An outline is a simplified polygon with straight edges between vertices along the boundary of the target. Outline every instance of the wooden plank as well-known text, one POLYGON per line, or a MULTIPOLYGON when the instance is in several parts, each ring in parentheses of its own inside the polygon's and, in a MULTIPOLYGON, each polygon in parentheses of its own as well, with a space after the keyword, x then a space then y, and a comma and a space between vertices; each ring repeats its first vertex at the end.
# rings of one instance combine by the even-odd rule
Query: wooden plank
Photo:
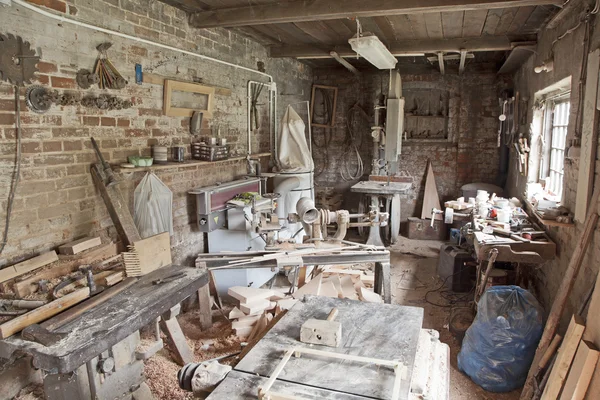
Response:
POLYGON ((503 35, 507 34, 515 16, 520 8, 508 8, 503 10, 498 23, 495 30, 495 35, 503 35))
POLYGON ((520 30, 518 34, 525 35, 534 34, 540 31, 544 27, 546 23, 554 13, 554 8, 547 6, 539 6, 536 7, 520 30))
POLYGON ((538 364, 538 372, 546 368, 557 350, 562 340, 562 336, 557 334, 553 339, 550 345, 542 358, 538 364))
POLYGON ((379 294, 375 293, 372 291, 363 287, 359 287, 359 297, 362 301, 374 303, 383 303, 383 300, 379 294))
MULTIPOLYGON (((458 53, 463 49, 469 52, 486 51, 499 51, 510 50, 515 46, 520 44, 517 42, 511 42, 508 37, 504 36, 461 38, 453 39, 436 39, 406 40, 390 43, 387 46, 391 53, 396 56, 406 56, 421 55, 424 53, 453 52, 458 53)), ((318 58, 330 58, 330 51, 335 51, 342 57, 356 57, 356 53, 348 46, 336 46, 332 49, 329 45, 327 48, 309 45, 292 45, 288 46, 274 46, 270 47, 270 57, 276 58, 287 57, 320 59, 318 58)))
POLYGON ((349 39, 356 34, 356 25, 351 28, 342 21, 344 20, 329 20, 324 22, 330 29, 336 33, 338 37, 349 39))
POLYGON ((383 16, 376 17, 371 18, 379 28, 383 35, 381 39, 385 42, 392 42, 398 39, 396 35, 396 32, 390 21, 387 17, 383 16))
POLYGON ((463 36, 463 23, 465 15, 465 11, 455 11, 453 12, 445 12, 441 14, 442 20, 443 36, 446 38, 455 38, 463 36))
POLYGON ((199 310, 199 324, 202 331, 210 329, 213 325, 212 318, 212 303, 210 297, 210 289, 209 284, 203 286, 198 290, 199 310))
POLYGON ((331 57, 337 61, 343 66, 354 74, 358 76, 362 75, 361 74, 355 67, 343 58, 338 55, 335 51, 331 51, 330 53, 331 57))
POLYGON ((38 256, 0 270, 0 282, 4 282, 29 272, 37 269, 54 262, 59 260, 56 251, 51 251, 42 254, 38 256))
POLYGON ((102 171, 96 163, 90 170, 96 186, 101 194, 116 230, 125 246, 132 244, 135 240, 140 240, 141 238, 135 224, 132 216, 128 208, 128 204, 121 195, 117 185, 112 185, 107 187, 104 183, 102 171))
POLYGON ((307 34, 314 38, 319 42, 324 43, 340 43, 340 41, 335 33, 331 30, 321 21, 314 21, 310 22, 300 22, 293 24, 301 30, 307 34))
POLYGON ((560 348, 549 378, 548 383, 542 395, 541 400, 553 400, 557 399, 576 352, 585 329, 585 324, 581 316, 573 315, 562 344, 560 348))
MULTIPOLYGON (((164 85, 164 81, 167 79, 172 80, 176 80, 174 79, 165 77, 160 75, 148 73, 143 73, 143 83, 158 85, 164 85)), ((208 84, 203 82, 202 85, 210 87, 213 87, 215 91, 215 95, 224 96, 231 96, 232 90, 228 88, 221 87, 208 84)), ((180 81, 186 83, 191 83, 193 82, 180 81)), ((275 41, 271 41, 271 43, 276 43, 275 41)))
POLYGON ((100 246, 102 242, 101 241, 100 237, 86 237, 75 241, 59 246, 58 251, 60 254, 67 255, 74 255, 97 246, 100 246))
MULTIPOLYGON (((427 170, 427 174, 424 193, 423 204, 421 216, 422 219, 432 219, 432 209, 435 208, 439 211, 441 209, 439 197, 436 184, 432 165, 430 161, 428 161, 427 170)), ((442 219, 442 215, 436 214, 433 218, 440 220, 442 219)))
POLYGON ((141 276, 160 268, 172 264, 170 237, 169 232, 164 232, 135 242, 134 241, 132 249, 128 252, 123 253, 126 271, 128 276, 141 276))
POLYGON ((575 212, 575 220, 581 222, 583 221, 587 213, 591 194, 593 189, 597 139, 596 129, 598 122, 598 113, 596 108, 598 87, 598 77, 600 66, 600 49, 597 49, 590 53, 588 59, 583 108, 583 122, 581 138, 581 153, 579 161, 579 173, 577 181, 577 190, 575 212))
POLYGON ((263 300, 268 299, 272 296, 276 294, 276 292, 272 290, 240 286, 233 286, 228 289, 228 295, 236 299, 241 303, 249 304, 256 300, 263 300))
POLYGON ((410 26, 412 30, 412 36, 416 39, 428 39, 426 24, 425 23, 424 14, 411 14, 406 16, 410 23, 410 26))
POLYGON ((595 346, 588 341, 582 340, 578 348, 559 400, 583 400, 586 394, 600 354, 595 346))
POLYGON ((489 11, 484 25, 482 35, 495 35, 495 31, 500 21, 501 16, 503 11, 494 9, 489 11))
POLYGON ((424 15, 425 23, 429 39, 440 39, 444 37, 443 32, 442 24, 441 13, 428 13, 424 15))
POLYGON ((423 14, 412 15, 415 19, 422 18, 422 26, 419 26, 421 36, 416 36, 414 31, 413 24, 410 19, 411 16, 403 15, 394 16, 390 16, 386 17, 392 28, 394 32, 394 36, 396 41, 408 39, 421 38, 427 38, 426 28, 424 24, 423 14))
POLYGON ((373 0, 366 2, 362 0, 345 0, 334 3, 330 0, 314 0, 310 1, 283 2, 264 5, 254 5, 198 12, 190 14, 190 25, 197 28, 232 27, 250 25, 337 19, 363 17, 426 13, 433 13, 485 9, 500 9, 512 7, 554 4, 557 0, 433 0, 426 2, 415 0, 396 1, 384 0, 373 0))
POLYGON ((54 330, 66 324, 83 314, 89 310, 113 297, 137 282, 137 278, 126 278, 125 280, 109 288, 87 300, 75 306, 53 318, 41 324, 41 326, 50 331, 54 330))
POLYGON ((315 276, 312 280, 300 288, 292 294, 293 298, 298 299, 302 298, 306 294, 318 295, 321 286, 322 274, 318 274, 320 275, 315 276))
POLYGON ((28 312, 0 325, 0 339, 4 339, 13 335, 19 332, 28 326, 45 320, 59 313, 89 297, 90 293, 90 289, 86 287, 75 291, 58 299, 46 304, 43 306, 28 312))
POLYGON ((465 12, 463 26, 463 37, 480 37, 488 14, 488 10, 469 10, 465 12))
POLYGON ((194 355, 187 341, 176 318, 174 317, 167 320, 161 320, 160 324, 167 337, 173 346, 172 347, 174 351, 175 361, 182 366, 192 362, 194 362, 194 355))
POLYGON ((515 15, 513 20, 508 30, 507 34, 515 34, 519 33, 535 9, 535 6, 530 6, 526 7, 520 7, 515 15))

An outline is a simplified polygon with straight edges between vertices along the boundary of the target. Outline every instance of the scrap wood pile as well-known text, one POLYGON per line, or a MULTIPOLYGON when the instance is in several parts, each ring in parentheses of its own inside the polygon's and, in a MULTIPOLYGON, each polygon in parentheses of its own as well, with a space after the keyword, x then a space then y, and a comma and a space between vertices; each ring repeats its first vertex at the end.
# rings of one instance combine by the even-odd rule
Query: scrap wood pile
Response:
POLYGON ((118 254, 118 245, 114 243, 102 244, 100 237, 88 237, 60 246, 57 251, 48 252, 0 270, 0 339, 11 336, 32 324, 39 323, 90 297, 91 293, 88 284, 92 279, 97 288, 113 286, 124 279, 124 267, 118 254))
POLYGON ((243 340, 250 341, 260 336, 266 329, 268 324, 275 317, 293 307, 297 301, 305 295, 314 295, 345 299, 358 300, 366 302, 383 303, 381 296, 373 291, 374 276, 372 271, 364 269, 353 269, 346 266, 319 266, 315 271, 317 275, 290 295, 270 289, 264 289, 236 286, 228 289, 228 294, 236 300, 239 304, 229 313, 228 317, 232 322, 232 327, 238 337, 243 340))
POLYGON ((534 393, 533 399, 584 399, 595 371, 599 356, 599 350, 590 342, 582 339, 586 327, 582 317, 574 314, 563 339, 562 335, 555 335, 549 347, 535 368, 534 393))

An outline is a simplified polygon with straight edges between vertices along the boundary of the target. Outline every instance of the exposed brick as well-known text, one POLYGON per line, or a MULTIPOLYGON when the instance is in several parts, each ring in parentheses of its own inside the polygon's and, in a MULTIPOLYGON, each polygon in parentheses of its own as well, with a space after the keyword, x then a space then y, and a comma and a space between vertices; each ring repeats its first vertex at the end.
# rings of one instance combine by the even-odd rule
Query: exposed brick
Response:
POLYGON ((38 218, 42 219, 58 217, 63 215, 68 214, 72 211, 77 210, 78 206, 74 203, 68 203, 42 208, 38 210, 38 218))
POLYGON ((158 40, 160 36, 159 32, 152 30, 139 26, 135 26, 134 29, 136 36, 140 36, 147 39, 153 39, 158 40))
POLYGON ((139 108, 138 111, 139 115, 142 116, 162 116, 163 114, 163 110, 161 109, 155 109, 143 108, 139 108))
POLYGON ((68 200, 71 201, 81 200, 86 198, 87 196, 86 188, 85 187, 81 187, 79 188, 75 188, 68 190, 68 200))
POLYGON ((44 124, 47 125, 61 126, 62 124, 62 117, 58 115, 44 115, 42 118, 44 124))
POLYGON ((77 15, 79 10, 78 9, 77 7, 71 4, 69 4, 69 14, 73 16, 75 16, 77 15))
POLYGON ((38 69, 38 72, 42 73, 47 74, 58 72, 58 69, 56 65, 52 63, 41 61, 39 61, 37 65, 38 69))
POLYGON ((148 54, 148 53, 147 49, 142 47, 136 46, 130 46, 129 48, 129 52, 130 54, 142 57, 146 57, 148 54))
POLYGON ((37 75, 36 80, 37 78, 38 83, 42 84, 43 85, 50 85, 50 77, 47 75, 37 75))
POLYGON ((82 119, 84 125, 92 126, 96 126, 100 125, 100 117, 87 116, 83 116, 82 119))
POLYGON ((49 155, 44 155, 34 159, 34 165, 61 165, 73 163, 74 159, 72 155, 64 154, 49 155))
POLYGON ((52 76, 51 79, 51 86, 55 88, 59 88, 72 89, 76 88, 77 86, 75 79, 62 77, 52 76))
POLYGON ((41 121, 41 116, 33 114, 22 114, 21 117, 21 125, 39 125, 41 121))
POLYGON ((68 179, 61 179, 56 182, 56 186, 58 190, 64 189, 68 189, 76 187, 84 187, 91 183, 91 176, 85 175, 77 177, 73 176, 68 179))
POLYGON ((14 100, 6 99, 0 99, 0 111, 9 111, 14 112, 15 110, 15 102, 14 100))
POLYGON ((23 184, 19 185, 19 195, 24 196, 54 191, 55 189, 55 181, 40 181, 38 182, 23 182, 23 184))
POLYGON ((27 142, 21 144, 21 149, 23 153, 39 153, 42 151, 42 147, 40 143, 38 142, 27 142))
POLYGON ((89 137, 89 129, 85 128, 52 128, 52 137, 68 138, 85 137, 89 137))
POLYGON ((58 141, 44 141, 43 144, 43 152, 57 152, 62 151, 62 142, 58 141))
POLYGON ((132 137, 142 137, 146 136, 146 131, 141 129, 126 129, 125 132, 125 136, 132 137))
POLYGON ((106 117, 102 117, 101 120, 101 125, 104 126, 116 126, 116 122, 115 118, 106 117))
POLYGON ((71 176, 74 175, 79 175, 87 173, 87 169, 86 165, 82 164, 74 164, 76 165, 71 165, 66 167, 67 175, 71 176))
POLYGON ((58 0, 26 0, 29 2, 49 8, 58 11, 62 13, 66 13, 67 9, 66 3, 62 1, 58 0))
POLYGON ((106 149, 111 149, 116 148, 118 147, 116 139, 105 139, 101 141, 101 148, 106 149))
POLYGON ((147 128, 156 126, 157 122, 156 120, 149 119, 145 121, 145 125, 147 128))
POLYGON ((122 127, 129 127, 130 125, 130 120, 121 118, 120 117, 117 121, 117 126, 122 127))
POLYGON ((82 150, 83 146, 81 141, 63 141, 63 145, 64 151, 75 151, 82 150))
POLYGON ((1 114, 0 115, 0 125, 13 125, 14 123, 14 114, 7 114, 3 113, 1 114))
POLYGON ((46 206, 48 203, 48 194, 46 193, 41 193, 43 194, 38 194, 31 197, 29 197, 25 198, 25 207, 29 209, 34 209, 46 206))
POLYGON ((152 129, 152 136, 155 137, 164 137, 169 135, 170 134, 166 131, 159 129, 152 129))

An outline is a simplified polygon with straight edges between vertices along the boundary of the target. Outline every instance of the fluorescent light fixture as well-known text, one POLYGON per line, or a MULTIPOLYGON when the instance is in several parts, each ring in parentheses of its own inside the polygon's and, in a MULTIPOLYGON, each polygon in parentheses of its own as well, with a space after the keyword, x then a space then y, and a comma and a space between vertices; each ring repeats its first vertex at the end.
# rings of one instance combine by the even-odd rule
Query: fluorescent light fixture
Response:
POLYGON ((394 69, 397 63, 397 59, 392 54, 380 40, 376 35, 366 35, 365 36, 355 37, 348 40, 349 43, 354 51, 364 58, 379 69, 394 69))

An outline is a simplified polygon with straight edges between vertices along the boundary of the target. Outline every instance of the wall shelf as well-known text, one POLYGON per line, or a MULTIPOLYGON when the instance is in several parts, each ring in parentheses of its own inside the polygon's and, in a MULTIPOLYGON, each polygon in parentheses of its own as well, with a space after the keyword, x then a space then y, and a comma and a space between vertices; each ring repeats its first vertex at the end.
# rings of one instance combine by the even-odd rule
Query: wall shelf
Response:
MULTIPOLYGON (((158 164, 154 164, 148 167, 124 168, 119 165, 113 165, 112 167, 115 172, 127 173, 142 172, 150 172, 158 170, 176 169, 183 168, 188 168, 200 166, 216 165, 233 161, 242 161, 247 159, 244 155, 239 157, 233 157, 223 160, 214 161, 188 160, 181 162, 170 162, 158 164)), ((260 157, 258 158, 270 157, 272 153, 259 153, 251 155, 252 158, 260 157)))
POLYGON ((529 200, 525 199, 524 204, 529 216, 531 217, 537 222, 542 225, 549 227, 560 227, 571 228, 576 225, 573 223, 566 223, 558 222, 554 220, 543 219, 537 212, 529 200))

